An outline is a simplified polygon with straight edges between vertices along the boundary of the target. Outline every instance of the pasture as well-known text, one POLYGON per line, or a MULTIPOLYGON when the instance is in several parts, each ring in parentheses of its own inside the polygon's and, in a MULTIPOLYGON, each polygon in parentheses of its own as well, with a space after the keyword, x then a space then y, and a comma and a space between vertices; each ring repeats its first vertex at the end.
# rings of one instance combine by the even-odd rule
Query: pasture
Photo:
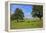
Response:
POLYGON ((23 21, 16 22, 16 20, 11 21, 10 24, 10 28, 13 29, 20 29, 31 28, 42 28, 43 26, 43 20, 35 19, 26 19, 23 21))

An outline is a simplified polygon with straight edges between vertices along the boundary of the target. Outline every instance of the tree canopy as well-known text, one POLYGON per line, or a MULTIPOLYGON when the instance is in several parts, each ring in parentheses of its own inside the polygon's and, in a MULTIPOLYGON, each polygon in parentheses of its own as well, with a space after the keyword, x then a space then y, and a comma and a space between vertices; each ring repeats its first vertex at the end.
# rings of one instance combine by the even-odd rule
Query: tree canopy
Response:
POLYGON ((23 9, 16 8, 14 14, 10 17, 14 20, 18 20, 17 21, 19 20, 23 20, 24 18, 23 19, 24 15, 24 14, 22 10, 23 9))
POLYGON ((41 19, 42 16, 43 18, 43 6, 41 5, 33 5, 32 15, 33 17, 37 17, 41 19))

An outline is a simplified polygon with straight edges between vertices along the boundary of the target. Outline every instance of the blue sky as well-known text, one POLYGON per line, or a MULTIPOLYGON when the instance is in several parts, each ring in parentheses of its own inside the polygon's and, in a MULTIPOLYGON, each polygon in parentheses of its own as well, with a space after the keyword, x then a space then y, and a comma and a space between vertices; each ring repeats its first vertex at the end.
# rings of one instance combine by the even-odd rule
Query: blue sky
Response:
POLYGON ((31 11, 32 13, 32 5, 28 5, 20 4, 11 4, 10 7, 11 11, 10 9, 12 15, 13 12, 14 14, 15 9, 18 8, 22 9, 24 13, 25 18, 32 18, 31 11))

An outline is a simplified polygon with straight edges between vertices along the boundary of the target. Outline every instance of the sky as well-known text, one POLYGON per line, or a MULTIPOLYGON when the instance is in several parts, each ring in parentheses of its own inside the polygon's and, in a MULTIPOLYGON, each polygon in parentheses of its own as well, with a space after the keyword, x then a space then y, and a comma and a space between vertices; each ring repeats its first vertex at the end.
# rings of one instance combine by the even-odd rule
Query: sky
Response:
POLYGON ((10 4, 10 10, 12 15, 15 11, 16 9, 17 8, 22 9, 24 13, 25 18, 32 18, 31 11, 32 13, 32 5, 29 5, 25 4, 27 5, 23 4, 10 4))

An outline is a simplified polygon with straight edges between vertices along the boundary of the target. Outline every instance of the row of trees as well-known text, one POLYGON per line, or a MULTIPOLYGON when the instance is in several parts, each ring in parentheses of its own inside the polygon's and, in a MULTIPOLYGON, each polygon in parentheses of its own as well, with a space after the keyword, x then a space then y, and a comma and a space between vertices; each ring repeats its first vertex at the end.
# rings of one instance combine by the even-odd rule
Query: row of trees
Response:
MULTIPOLYGON (((32 14, 33 17, 37 17, 41 19, 43 16, 43 6, 39 5, 33 5, 32 14)), ((20 20, 24 20, 24 13, 22 9, 16 8, 15 12, 13 12, 15 13, 11 15, 11 20, 17 20, 17 22, 20 20)))

